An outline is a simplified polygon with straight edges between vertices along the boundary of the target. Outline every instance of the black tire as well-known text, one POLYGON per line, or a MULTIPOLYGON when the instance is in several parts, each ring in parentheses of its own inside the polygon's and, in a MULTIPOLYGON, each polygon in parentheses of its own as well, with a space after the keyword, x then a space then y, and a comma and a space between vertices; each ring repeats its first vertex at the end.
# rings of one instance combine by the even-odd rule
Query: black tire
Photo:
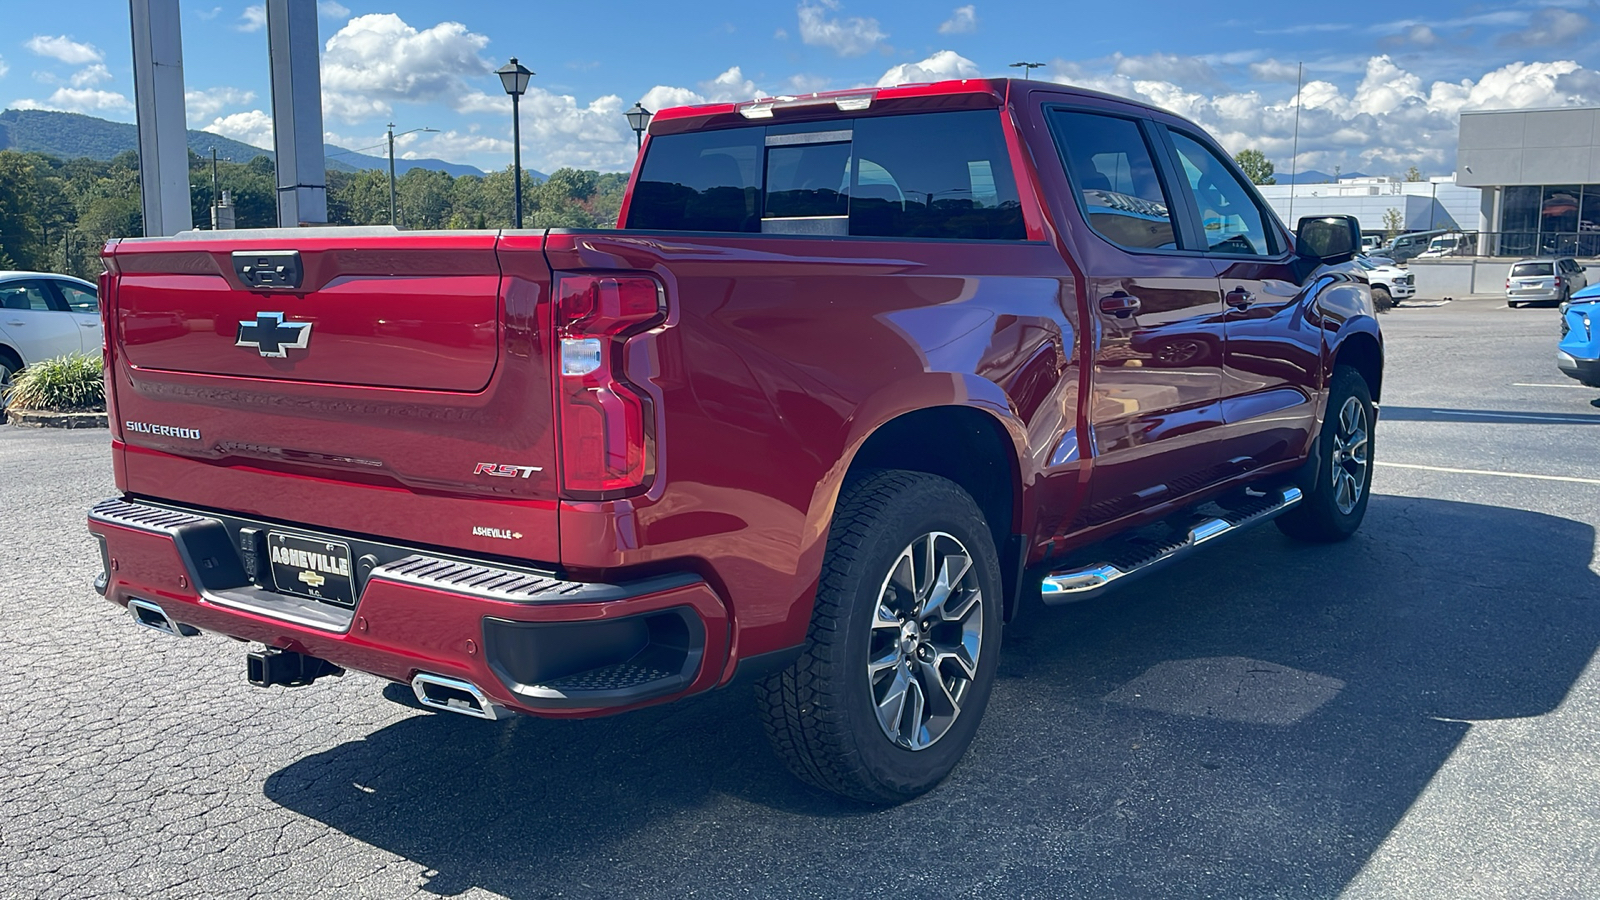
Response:
POLYGON ((1334 371, 1325 419, 1313 449, 1320 455, 1315 484, 1301 486, 1304 493, 1301 503, 1275 520, 1280 530, 1291 538, 1312 542, 1336 542, 1346 539, 1360 527, 1368 504, 1373 470, 1374 416, 1370 390, 1364 378, 1354 368, 1339 366, 1334 371), (1348 419, 1359 419, 1360 438, 1346 437, 1346 405, 1353 401, 1355 406, 1348 419))
POLYGON ((767 733, 777 753, 802 782, 852 799, 879 804, 903 803, 931 789, 949 774, 972 742, 992 688, 1000 649, 1002 592, 998 559, 988 524, 970 496, 952 481, 924 473, 892 470, 873 472, 845 487, 834 515, 805 649, 792 666, 759 682, 755 691, 767 733), (923 553, 917 541, 937 535, 947 559, 972 563, 949 594, 961 621, 926 615, 937 624, 926 630, 927 644, 918 644, 922 615, 895 624, 895 609, 905 602, 925 608, 915 576, 903 567, 907 552, 923 553), (945 692, 942 698, 908 684, 931 673, 945 692), (969 653, 957 660, 942 651, 970 645, 974 626, 978 634, 975 666, 969 653), (910 573, 911 591, 904 590, 898 573, 910 573), (956 712, 940 717, 931 712, 938 705, 956 712), (893 706, 894 686, 900 686, 901 705, 893 706), (884 715, 901 727, 894 738, 884 715), (877 674, 869 674, 869 659, 879 663, 877 674), (938 730, 925 746, 909 748, 938 730))
POLYGON ((1521 308, 1522 304, 1518 302, 1508 300, 1507 303, 1508 308, 1513 309, 1521 308))
POLYGON ((1385 286, 1375 286, 1371 288, 1371 292, 1374 308, 1379 312, 1386 312, 1392 309, 1396 305, 1390 292, 1385 286))

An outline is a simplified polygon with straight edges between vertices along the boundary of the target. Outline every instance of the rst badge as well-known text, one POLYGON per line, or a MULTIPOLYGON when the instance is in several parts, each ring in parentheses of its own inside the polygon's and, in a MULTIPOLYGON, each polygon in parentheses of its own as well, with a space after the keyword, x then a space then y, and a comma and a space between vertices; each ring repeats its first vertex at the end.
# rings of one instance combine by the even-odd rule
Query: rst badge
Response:
POLYGON ((495 477, 516 478, 528 479, 534 472, 542 471, 542 467, 487 463, 477 463, 473 475, 486 475, 495 477))
POLYGON ((283 312, 259 312, 254 320, 239 321, 236 346, 256 349, 262 357, 286 358, 288 349, 307 349, 312 327, 311 322, 287 322, 283 312))

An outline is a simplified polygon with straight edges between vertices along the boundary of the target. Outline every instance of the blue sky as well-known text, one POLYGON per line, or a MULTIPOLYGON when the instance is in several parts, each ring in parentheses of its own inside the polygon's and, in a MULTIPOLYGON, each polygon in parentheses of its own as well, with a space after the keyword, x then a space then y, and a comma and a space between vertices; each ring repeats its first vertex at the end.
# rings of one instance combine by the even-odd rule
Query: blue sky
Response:
MULTIPOLYGON (((1233 150, 1256 146, 1287 171, 1294 118, 1295 64, 1305 62, 1299 167, 1396 175, 1413 164, 1434 175, 1453 168, 1456 116, 1463 109, 1600 104, 1600 5, 1592 0, 1533 0, 1496 4, 1448 2, 1301 4, 926 2, 823 0, 753 4, 697 2, 608 4, 321 0, 325 127, 331 142, 355 149, 379 143, 386 123, 441 130, 404 138, 401 151, 497 169, 510 157, 509 104, 491 71, 513 54, 538 73, 524 102, 524 164, 547 172, 564 164, 617 171, 631 165, 634 143, 621 112, 640 99, 649 107, 883 83, 1013 74, 1007 63, 1023 60, 1047 63, 1034 75, 1145 99, 1201 122, 1233 150)), ((55 4, 8 0, 0 46, 0 105, 71 110, 123 121, 133 120, 128 5, 114 0, 55 4)), ((271 147, 266 39, 258 4, 185 0, 183 39, 190 125, 271 147)))

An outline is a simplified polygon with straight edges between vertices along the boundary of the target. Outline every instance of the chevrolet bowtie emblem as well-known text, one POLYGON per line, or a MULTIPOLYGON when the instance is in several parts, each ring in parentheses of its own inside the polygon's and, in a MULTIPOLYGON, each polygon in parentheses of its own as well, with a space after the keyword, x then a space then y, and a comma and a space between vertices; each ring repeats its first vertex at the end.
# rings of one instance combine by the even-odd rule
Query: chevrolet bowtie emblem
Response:
POLYGON ((289 349, 307 349, 313 323, 305 322, 286 322, 282 312, 259 312, 254 321, 240 321, 237 334, 236 346, 256 348, 262 357, 285 358, 289 349))
POLYGON ((326 582, 326 578, 322 575, 314 571, 308 570, 302 570, 297 579, 311 588, 319 588, 326 582))

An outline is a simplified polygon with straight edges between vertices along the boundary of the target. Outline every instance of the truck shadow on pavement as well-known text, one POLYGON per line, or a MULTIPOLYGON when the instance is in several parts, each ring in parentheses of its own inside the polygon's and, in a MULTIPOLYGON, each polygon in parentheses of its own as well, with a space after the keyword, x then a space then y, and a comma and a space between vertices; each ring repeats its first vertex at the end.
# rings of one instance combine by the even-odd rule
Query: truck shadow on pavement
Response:
POLYGON ((973 750, 949 780, 932 794, 893 810, 864 808, 811 791, 790 778, 768 749, 747 691, 737 689, 616 718, 579 722, 518 719, 502 725, 424 713, 290 765, 268 778, 264 792, 278 804, 428 869, 426 891, 450 896, 475 887, 508 896, 852 895, 1335 896, 1357 875, 1477 720, 1539 716, 1557 708, 1600 644, 1600 580, 1590 569, 1596 534, 1588 524, 1536 513, 1474 504, 1376 495, 1362 533, 1340 546, 1299 546, 1264 528, 1099 602, 1058 610, 1027 609, 1007 633, 999 682, 973 750))

